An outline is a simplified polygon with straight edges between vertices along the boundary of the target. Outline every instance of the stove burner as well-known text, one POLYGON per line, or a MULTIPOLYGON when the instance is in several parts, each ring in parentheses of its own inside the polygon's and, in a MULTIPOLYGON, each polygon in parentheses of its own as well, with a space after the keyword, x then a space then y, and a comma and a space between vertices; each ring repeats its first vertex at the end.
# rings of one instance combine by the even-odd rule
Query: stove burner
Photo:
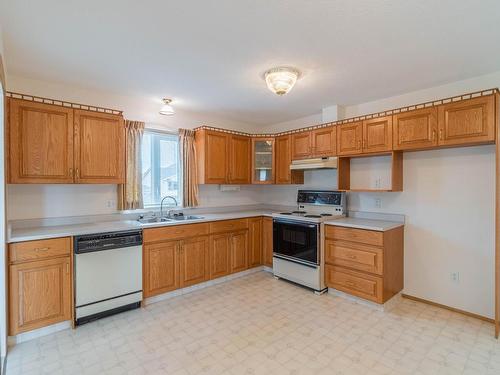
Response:
POLYGON ((332 214, 328 213, 321 213, 320 215, 324 217, 327 216, 334 216, 332 214))
POLYGON ((305 215, 304 217, 309 218, 321 218, 321 215, 317 215, 307 214, 309 215, 305 215))
POLYGON ((298 210, 299 211, 292 211, 292 214, 306 214, 306 211, 302 211, 298 210))
POLYGON ((280 213, 280 215, 292 215, 292 213, 290 212, 284 212, 280 213))

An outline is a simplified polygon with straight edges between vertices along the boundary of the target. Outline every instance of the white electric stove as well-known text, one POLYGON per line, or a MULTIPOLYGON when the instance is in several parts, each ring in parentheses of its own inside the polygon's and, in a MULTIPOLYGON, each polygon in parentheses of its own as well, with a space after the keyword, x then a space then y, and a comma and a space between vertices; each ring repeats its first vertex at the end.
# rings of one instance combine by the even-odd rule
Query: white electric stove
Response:
POLYGON ((276 277, 285 279, 312 289, 317 293, 323 293, 326 289, 323 279, 323 260, 321 256, 321 240, 322 222, 344 217, 346 208, 346 197, 345 192, 317 190, 299 190, 297 196, 297 210, 286 212, 277 212, 272 214, 273 218, 273 272, 276 277))

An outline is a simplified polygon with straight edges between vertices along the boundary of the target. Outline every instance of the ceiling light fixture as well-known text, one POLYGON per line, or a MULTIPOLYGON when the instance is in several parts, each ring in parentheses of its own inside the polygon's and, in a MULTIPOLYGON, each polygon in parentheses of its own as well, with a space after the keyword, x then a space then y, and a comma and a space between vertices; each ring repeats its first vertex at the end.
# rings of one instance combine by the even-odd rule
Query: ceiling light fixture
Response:
POLYGON ((264 74, 264 78, 269 89, 277 95, 282 96, 288 93, 292 89, 300 75, 300 72, 296 69, 288 67, 278 67, 267 70, 264 74))
POLYGON ((173 108, 170 104, 172 101, 172 99, 164 98, 163 101, 164 104, 159 112, 162 115, 173 115, 175 112, 173 108))

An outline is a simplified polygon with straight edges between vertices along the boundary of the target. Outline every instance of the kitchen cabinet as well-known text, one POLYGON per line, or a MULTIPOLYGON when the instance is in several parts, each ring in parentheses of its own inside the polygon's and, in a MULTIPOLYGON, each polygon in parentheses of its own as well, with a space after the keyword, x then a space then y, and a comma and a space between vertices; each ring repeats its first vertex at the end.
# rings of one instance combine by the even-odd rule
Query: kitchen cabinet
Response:
POLYGON ((357 122, 342 124, 337 126, 337 151, 338 155, 349 155, 358 154, 362 153, 363 121, 359 121, 357 122))
POLYGON ((249 232, 248 237, 249 244, 248 245, 248 267, 254 267, 258 266, 262 264, 262 217, 257 217, 248 219, 249 232))
POLYGON ((118 184, 125 182, 125 130, 122 116, 79 110, 75 110, 75 181, 78 183, 89 183, 118 184))
POLYGON ((231 273, 240 272, 246 270, 248 267, 248 230, 244 230, 236 232, 230 234, 231 271, 231 273))
POLYGON ((329 287, 381 304, 386 302, 403 289, 404 283, 404 227, 398 227, 384 232, 327 225, 325 231, 324 255, 325 259, 325 284, 329 287))
POLYGON ((9 152, 6 153, 8 157, 9 183, 73 183, 74 179, 73 143, 74 135, 73 109, 59 106, 9 98, 8 144, 9 152))
POLYGON ((312 139, 310 130, 304 132, 296 133, 292 134, 291 138, 292 142, 292 160, 303 159, 311 158, 312 150, 312 139))
POLYGON ((229 167, 228 182, 231 184, 251 184, 251 140, 249 137, 236 135, 230 135, 230 147, 229 164, 228 162, 229 167))
POLYGON ((363 136, 362 149, 363 153, 382 152, 392 151, 392 138, 393 134, 392 125, 392 116, 383 116, 385 117, 380 117, 363 121, 363 136))
POLYGON ((64 321, 72 320, 72 291, 71 238, 59 238, 58 239, 24 242, 9 245, 9 268, 8 277, 9 283, 8 287, 9 303, 9 334, 13 335, 64 321))
POLYGON ((438 106, 439 145, 445 146, 460 145, 469 145, 485 143, 491 143, 495 141, 495 95, 490 95, 481 97, 444 104, 438 106))
POLYGON ((177 289, 180 287, 179 266, 179 241, 173 240, 155 244, 143 245, 143 261, 144 265, 143 270, 143 289, 144 297, 148 297, 177 289))
POLYGON ((230 257, 231 251, 231 246, 229 240, 230 236, 226 233, 211 235, 210 238, 210 279, 212 279, 228 275, 231 271, 231 261, 230 257))
POLYGON ((246 136, 237 135, 205 129, 196 131, 195 138, 195 144, 198 160, 198 179, 200 184, 251 184, 251 139, 246 136))
POLYGON ((304 171, 291 171, 290 166, 292 161, 291 146, 291 138, 290 134, 285 136, 281 136, 276 138, 276 176, 275 180, 276 184, 304 184, 304 171))
POLYGON ((262 236, 263 258, 263 262, 265 266, 272 267, 273 265, 273 219, 269 217, 264 217, 262 221, 263 223, 262 227, 262 231, 263 235, 262 236))
POLYGON ((337 141, 336 136, 338 127, 334 126, 327 127, 318 129, 311 131, 312 151, 312 157, 316 158, 321 157, 328 157, 337 155, 336 145, 337 141))
POLYGON ((180 270, 179 274, 180 280, 180 288, 185 287, 200 283, 209 279, 210 272, 209 267, 209 239, 207 235, 193 238, 181 240, 179 248, 180 258, 179 264, 180 270))
POLYGON ((122 116, 83 110, 75 110, 70 108, 18 99, 9 98, 8 145, 9 153, 8 166, 10 183, 97 183, 116 184, 123 183, 125 178, 125 130, 122 116))
POLYGON ((438 142, 437 135, 437 122, 438 112, 437 107, 432 107, 400 113, 393 116, 393 146, 394 150, 408 150, 423 149, 437 146, 438 142))
POLYGON ((274 138, 254 138, 252 141, 252 184, 274 184, 275 180, 275 142, 274 138))

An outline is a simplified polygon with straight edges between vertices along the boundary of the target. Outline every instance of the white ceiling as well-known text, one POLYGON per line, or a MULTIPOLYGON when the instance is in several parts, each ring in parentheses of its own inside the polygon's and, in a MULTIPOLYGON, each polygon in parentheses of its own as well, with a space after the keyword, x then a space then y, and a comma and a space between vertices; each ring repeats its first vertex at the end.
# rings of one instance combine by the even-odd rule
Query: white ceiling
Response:
POLYGON ((284 121, 318 112, 325 106, 336 104, 351 105, 480 75, 500 70, 500 0, 416 0, 412 1, 336 0, 178 0, 174 1, 158 0, 141 1, 133 0, 76 0, 56 1, 0 0, 0 23, 3 27, 7 72, 11 74, 131 95, 149 96, 153 98, 172 97, 178 109, 220 115, 230 119, 263 125, 284 121), (278 97, 267 90, 261 76, 266 69, 281 64, 291 65, 303 70, 303 77, 288 96, 278 97))

